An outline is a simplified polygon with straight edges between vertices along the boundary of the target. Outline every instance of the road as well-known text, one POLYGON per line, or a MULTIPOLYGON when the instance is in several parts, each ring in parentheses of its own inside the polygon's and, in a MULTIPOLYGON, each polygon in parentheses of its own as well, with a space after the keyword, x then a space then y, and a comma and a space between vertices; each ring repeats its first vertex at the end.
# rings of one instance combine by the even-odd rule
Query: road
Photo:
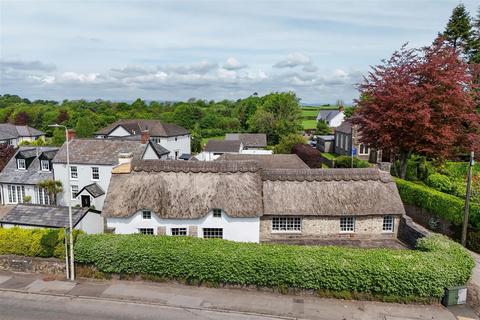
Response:
POLYGON ((276 318, 237 313, 183 308, 177 308, 148 304, 88 299, 83 298, 22 293, 16 292, 0 292, 0 319, 5 320, 125 320, 129 319, 142 320, 152 319, 159 320, 167 319, 170 320, 182 320, 186 319, 193 320, 218 320, 222 319, 241 320, 260 320, 281 319, 276 318))

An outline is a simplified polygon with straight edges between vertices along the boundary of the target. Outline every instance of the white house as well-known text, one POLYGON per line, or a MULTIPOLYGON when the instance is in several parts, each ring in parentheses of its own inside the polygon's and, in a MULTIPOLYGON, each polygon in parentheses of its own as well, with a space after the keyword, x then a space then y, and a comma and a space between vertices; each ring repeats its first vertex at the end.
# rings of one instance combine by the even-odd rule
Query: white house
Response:
MULTIPOLYGON (((4 228, 20 227, 23 228, 65 228, 69 226, 69 218, 68 207, 52 206, 44 205, 20 204, 13 207, 4 214, 0 219, 0 226, 4 228)), ((104 220, 99 211, 88 208, 72 208, 72 221, 74 229, 81 230, 88 234, 94 234, 103 233, 104 229, 104 220)))
MULTIPOLYGON (((70 184, 72 206, 93 207, 98 210, 102 209, 106 191, 110 182, 112 168, 122 162, 131 159, 165 159, 168 153, 163 147, 147 140, 140 141, 136 140, 96 139, 74 139, 70 141, 69 149, 70 157, 70 170, 67 169, 66 162, 66 144, 63 145, 53 160, 54 179, 61 181, 64 187, 70 184)), ((57 196, 59 205, 68 205, 68 199, 69 193, 66 190, 57 196)))
POLYGON ((338 109, 326 110, 320 110, 317 116, 317 122, 321 120, 325 121, 329 127, 334 128, 335 128, 341 125, 345 118, 344 110, 342 106, 338 109))
POLYGON ((196 158, 201 161, 211 161, 215 160, 219 157, 224 154, 239 154, 243 150, 243 146, 241 140, 218 140, 210 139, 207 143, 202 152, 197 155, 196 154, 196 158))
POLYGON ((32 142, 38 139, 45 139, 45 134, 37 129, 27 126, 23 126, 15 125, 8 123, 0 123, 0 143, 5 143, 17 147, 22 141, 32 142))
POLYGON ((137 119, 132 119, 128 120, 120 120, 113 123, 107 127, 95 133, 95 137, 101 139, 126 139, 148 133, 150 141, 160 145, 169 151, 168 157, 172 159, 178 159, 184 154, 191 154, 191 137, 189 132, 184 128, 174 124, 163 123, 159 120, 137 119))
POLYGON ((44 147, 20 147, 15 154, 9 161, 0 174, 0 196, 2 204, 12 204, 23 203, 30 199, 30 203, 43 205, 50 204, 50 199, 46 190, 39 187, 38 185, 41 181, 53 179, 52 160, 58 151, 58 148, 44 147))

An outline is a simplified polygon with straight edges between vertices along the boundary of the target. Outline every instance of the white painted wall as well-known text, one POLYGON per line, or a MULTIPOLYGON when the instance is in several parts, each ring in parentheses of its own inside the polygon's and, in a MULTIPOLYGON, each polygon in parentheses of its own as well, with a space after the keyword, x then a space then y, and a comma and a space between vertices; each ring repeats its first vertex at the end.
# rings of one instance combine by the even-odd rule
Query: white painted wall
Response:
MULTIPOLYGON (((159 159, 155 151, 153 149, 150 145, 148 145, 143 156, 143 159, 149 160, 150 159, 159 159)), ((168 154, 164 155, 162 155, 162 157, 160 159, 164 160, 168 159, 168 154)))
POLYGON ((88 234, 96 234, 103 233, 104 231, 104 219, 100 214, 93 212, 89 211, 84 217, 77 225, 75 228, 83 231, 87 233, 88 234))
MULTIPOLYGON (((129 131, 127 131, 124 127, 120 126, 119 126, 113 130, 109 135, 109 136, 118 137, 130 136, 131 135, 129 131)), ((136 134, 140 134, 140 131, 139 133, 136 134)))
POLYGON ((166 227, 166 234, 171 236, 171 228, 187 228, 190 226, 197 226, 198 230, 198 237, 203 237, 202 228, 223 228, 223 239, 242 242, 259 242, 260 217, 246 218, 234 218, 229 216, 222 212, 222 218, 213 217, 212 210, 205 217, 198 219, 165 219, 159 218, 153 211, 150 219, 143 219, 141 210, 130 217, 124 218, 107 218, 107 228, 114 228, 116 234, 127 234, 138 233, 138 228, 153 228, 156 235, 159 226, 166 227))
POLYGON ((345 115, 343 111, 338 114, 332 119, 330 120, 329 125, 331 127, 336 127, 340 126, 340 124, 344 121, 345 115))
POLYGON ((183 154, 191 154, 191 138, 189 134, 181 136, 173 137, 151 137, 155 141, 160 141, 159 144, 163 147, 170 151, 169 157, 173 159, 175 158, 175 151, 178 151, 178 158, 183 154))

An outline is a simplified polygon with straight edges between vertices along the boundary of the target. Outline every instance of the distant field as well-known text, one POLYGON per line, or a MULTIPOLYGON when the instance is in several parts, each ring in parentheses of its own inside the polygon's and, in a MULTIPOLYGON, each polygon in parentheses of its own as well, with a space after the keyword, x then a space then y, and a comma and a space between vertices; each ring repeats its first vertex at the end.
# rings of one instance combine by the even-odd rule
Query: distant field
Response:
POLYGON ((316 117, 318 115, 319 109, 302 109, 302 117, 316 117))
POLYGON ((315 120, 303 120, 302 123, 304 129, 315 129, 317 124, 317 121, 315 120))

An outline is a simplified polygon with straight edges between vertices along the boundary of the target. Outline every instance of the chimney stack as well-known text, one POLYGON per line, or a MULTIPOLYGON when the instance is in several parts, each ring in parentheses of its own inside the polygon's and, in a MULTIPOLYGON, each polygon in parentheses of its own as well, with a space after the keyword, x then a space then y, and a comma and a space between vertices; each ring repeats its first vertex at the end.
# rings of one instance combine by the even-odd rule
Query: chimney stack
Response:
POLYGON ((150 138, 149 130, 145 130, 141 132, 141 138, 140 140, 141 144, 144 144, 148 143, 148 142, 150 138))
POLYGON ((68 129, 67 131, 67 135, 68 141, 70 141, 74 139, 75 137, 75 130, 71 129, 68 129))
POLYGON ((119 153, 118 160, 119 165, 125 164, 127 163, 131 163, 133 159, 133 153, 131 152, 128 152, 124 153, 119 153))

